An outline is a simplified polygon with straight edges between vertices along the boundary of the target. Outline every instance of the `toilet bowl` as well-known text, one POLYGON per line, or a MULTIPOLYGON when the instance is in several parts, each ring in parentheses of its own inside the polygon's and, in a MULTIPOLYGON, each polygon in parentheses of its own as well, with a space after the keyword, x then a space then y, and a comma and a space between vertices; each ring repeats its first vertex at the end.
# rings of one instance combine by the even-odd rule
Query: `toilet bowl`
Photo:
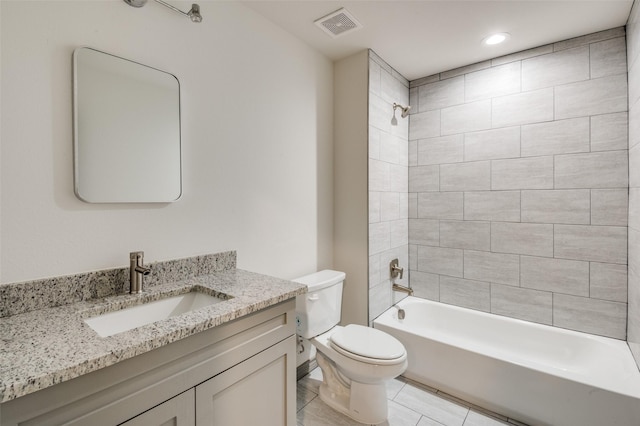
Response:
POLYGON ((404 346, 391 335, 376 329, 354 324, 339 326, 343 282, 345 277, 343 272, 327 270, 293 280, 308 285, 308 294, 299 296, 296 301, 297 329, 299 336, 309 340, 317 349, 316 359, 323 373, 323 382, 320 388, 320 399, 334 409, 362 423, 373 424, 384 422, 388 416, 388 407, 385 382, 403 373, 407 367, 407 355, 404 346))

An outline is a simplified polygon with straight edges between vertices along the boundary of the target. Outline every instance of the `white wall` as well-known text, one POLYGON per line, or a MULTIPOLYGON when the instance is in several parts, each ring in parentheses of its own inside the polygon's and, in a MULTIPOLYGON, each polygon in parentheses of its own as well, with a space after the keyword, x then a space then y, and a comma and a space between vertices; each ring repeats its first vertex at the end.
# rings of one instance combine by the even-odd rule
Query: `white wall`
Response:
MULTIPOLYGON (((127 265, 129 251, 145 250, 147 262, 238 249, 238 267, 290 279, 332 265, 332 62, 245 7, 234 2, 202 2, 203 23, 197 25, 153 2, 138 10, 120 1, 1 1, 2 120, 1 125, 1 281, 5 283, 127 265), (89 46, 171 72, 180 78, 182 92, 183 196, 179 202, 170 204, 93 205, 80 202, 73 194, 72 167, 72 51, 79 46, 89 46)), ((191 2, 173 3, 187 11, 191 2)))
POLYGON ((334 268, 346 273, 343 294, 341 324, 357 324, 366 325, 368 316, 368 244, 367 213, 368 209, 367 176, 368 78, 368 51, 365 50, 336 62, 334 69, 335 122, 334 137, 335 142, 334 171, 335 180, 334 193, 335 212, 334 221, 334 268))

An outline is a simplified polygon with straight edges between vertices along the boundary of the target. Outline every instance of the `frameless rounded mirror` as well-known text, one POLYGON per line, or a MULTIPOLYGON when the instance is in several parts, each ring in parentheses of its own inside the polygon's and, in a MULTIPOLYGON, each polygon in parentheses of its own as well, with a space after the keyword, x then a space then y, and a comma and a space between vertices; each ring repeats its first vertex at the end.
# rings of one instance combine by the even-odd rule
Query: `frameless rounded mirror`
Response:
POLYGON ((131 61, 89 48, 77 48, 73 55, 74 79, 74 183, 76 196, 85 202, 99 203, 173 202, 180 198, 181 190, 180 90, 177 78, 171 74, 131 61))

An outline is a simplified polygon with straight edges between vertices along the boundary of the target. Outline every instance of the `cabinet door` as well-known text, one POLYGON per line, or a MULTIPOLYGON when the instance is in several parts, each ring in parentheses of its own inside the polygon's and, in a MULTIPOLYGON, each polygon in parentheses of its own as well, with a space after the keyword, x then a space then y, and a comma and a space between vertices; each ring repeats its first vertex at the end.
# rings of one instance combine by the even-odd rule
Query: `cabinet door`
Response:
POLYGON ((193 388, 137 416, 121 424, 121 426, 195 426, 195 415, 194 411, 195 399, 195 392, 193 388))
POLYGON ((263 426, 296 426, 295 412, 296 372, 295 337, 291 336, 279 343, 259 353, 196 387, 196 426, 258 425, 263 426))

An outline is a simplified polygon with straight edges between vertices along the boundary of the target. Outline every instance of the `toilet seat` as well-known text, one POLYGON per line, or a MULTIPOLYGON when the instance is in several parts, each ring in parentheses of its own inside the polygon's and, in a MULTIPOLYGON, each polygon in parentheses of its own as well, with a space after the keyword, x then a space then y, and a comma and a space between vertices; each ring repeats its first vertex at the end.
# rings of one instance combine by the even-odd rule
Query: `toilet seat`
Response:
POLYGON ((329 342, 332 348, 343 355, 355 360, 370 364, 383 365, 391 365, 403 362, 406 358, 406 352, 402 343, 392 336, 379 330, 372 328, 354 324, 350 324, 337 330, 330 335, 329 342))

